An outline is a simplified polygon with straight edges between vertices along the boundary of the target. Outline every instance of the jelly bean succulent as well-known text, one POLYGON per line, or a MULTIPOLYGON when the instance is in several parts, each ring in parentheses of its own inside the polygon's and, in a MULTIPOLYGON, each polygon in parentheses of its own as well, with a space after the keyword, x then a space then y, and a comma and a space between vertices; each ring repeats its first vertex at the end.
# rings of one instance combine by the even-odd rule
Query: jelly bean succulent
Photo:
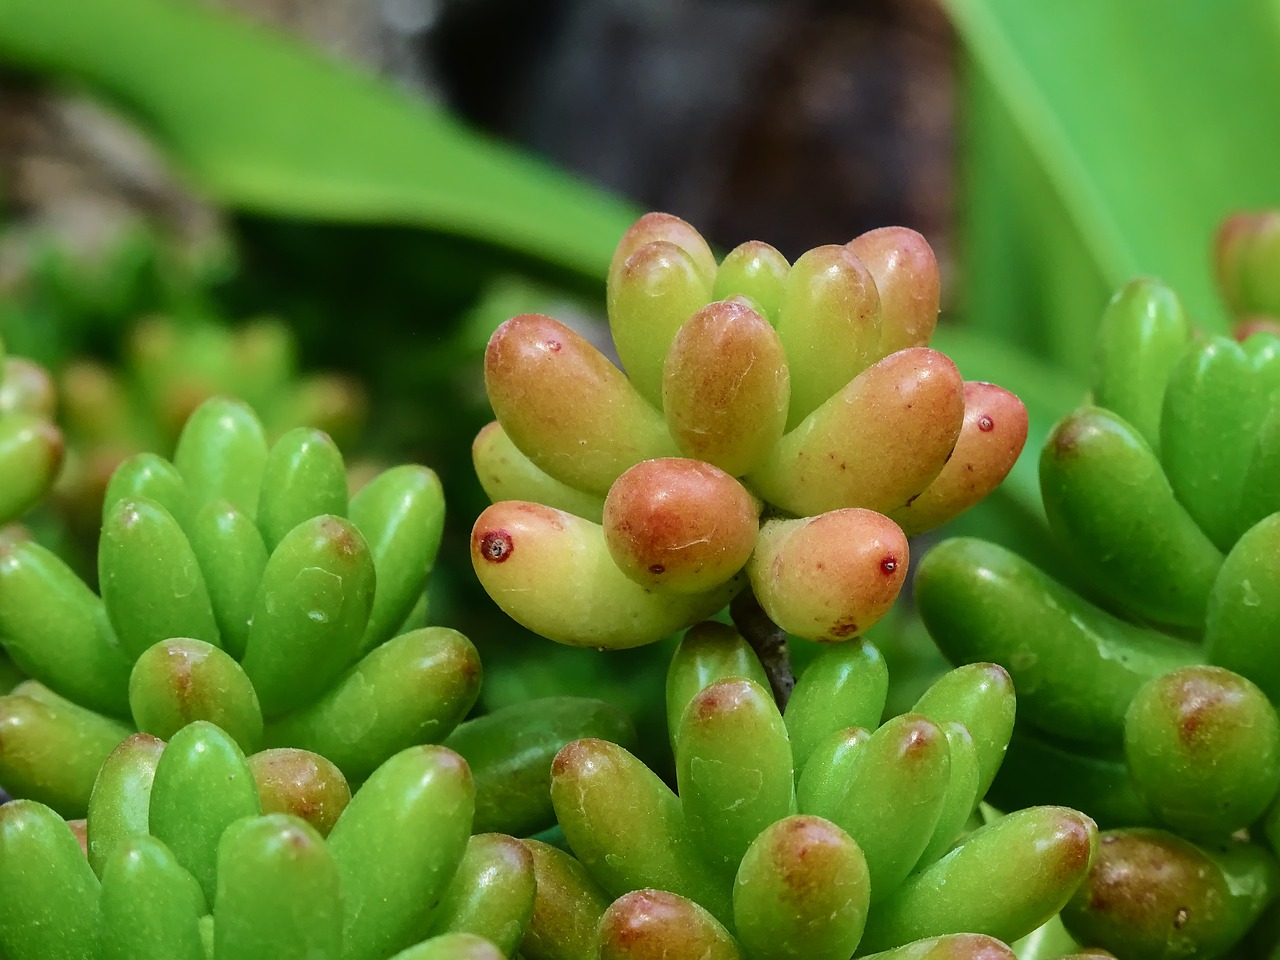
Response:
MULTIPOLYGON (((998 545, 966 538, 944 542, 919 564, 916 595, 922 617, 941 648, 955 663, 993 660, 1007 666, 1019 691, 1020 727, 994 794, 998 805, 1057 802, 1078 806, 1107 827, 1089 880, 1062 916, 1070 930, 1127 958, 1217 957, 1237 945, 1280 891, 1280 814, 1274 804, 1280 791, 1280 662, 1274 652, 1280 632, 1280 335, 1252 324, 1240 330, 1242 340, 1194 335, 1175 293, 1153 280, 1135 280, 1109 304, 1100 329, 1091 403, 1062 418, 1046 441, 1040 461, 1041 488, 1050 529, 1076 570, 1086 597, 998 545)), ((1229 223, 1219 242, 1224 285, 1236 309, 1261 311, 1280 268, 1275 217, 1229 223), (1259 276, 1250 243, 1270 252, 1271 274, 1259 276)))
POLYGON ((509 615, 538 634, 571 645, 618 649, 649 643, 709 616, 749 585, 760 607, 783 631, 808 639, 845 640, 872 626, 894 602, 908 569, 907 535, 930 529, 983 498, 1008 472, 1026 437, 1026 414, 1016 396, 988 383, 965 383, 948 357, 928 347, 940 302, 937 264, 925 239, 906 228, 887 228, 809 251, 792 264, 767 243, 745 243, 718 262, 692 226, 667 214, 648 214, 629 230, 617 248, 607 282, 609 325, 625 374, 583 336, 545 315, 512 317, 492 334, 485 357, 485 385, 497 419, 476 438, 472 459, 492 504, 478 519, 472 533, 472 563, 486 590, 509 615))
POLYGON ((569 743, 554 760, 551 793, 560 826, 574 855, 530 841, 539 881, 534 916, 521 953, 530 960, 680 958, 845 960, 855 954, 891 958, 1012 958, 1004 943, 1030 933, 1056 914, 1088 873, 1097 834, 1090 818, 1061 806, 1026 809, 975 828, 973 817, 1002 759, 1014 722, 1014 696, 1007 672, 992 664, 961 667, 938 680, 909 713, 881 723, 889 678, 875 646, 863 640, 830 646, 804 671, 783 713, 774 703, 763 667, 746 641, 727 625, 707 621, 688 630, 670 663, 666 704, 676 762, 676 792, 625 749, 600 739, 569 743))
POLYGON ((471 834, 476 794, 466 762, 444 746, 415 746, 396 753, 378 767, 353 796, 339 770, 319 756, 297 749, 272 750, 246 758, 233 738, 212 723, 197 721, 175 732, 167 744, 147 734, 132 734, 109 756, 94 784, 82 848, 71 826, 49 807, 24 799, 0 807, 0 952, 10 960, 290 960, 502 960, 519 942, 533 910, 535 882, 532 856, 519 841, 497 833, 471 834))
POLYGON ((134 325, 123 340, 124 363, 120 370, 86 358, 70 362, 59 373, 59 390, 69 443, 69 467, 58 489, 59 501, 82 534, 95 533, 106 483, 121 461, 144 450, 170 454, 187 419, 201 403, 217 395, 241 398, 261 419, 269 438, 275 439, 289 429, 305 426, 325 431, 341 445, 354 441, 365 416, 366 401, 361 387, 348 376, 330 373, 298 373, 297 347, 292 332, 279 320, 259 319, 234 328, 214 321, 176 321, 154 316, 134 325))
POLYGON ((195 410, 183 430, 172 462, 150 453, 132 456, 116 470, 107 489, 98 558, 99 596, 51 552, 31 541, 11 538, 0 545, 0 642, 16 666, 32 679, 0 699, 0 782, 11 794, 40 800, 70 816, 82 815, 100 762, 134 729, 165 738, 195 719, 216 722, 248 752, 262 745, 303 747, 322 754, 358 784, 389 756, 413 744, 442 739, 466 715, 477 695, 481 669, 474 646, 456 630, 421 626, 423 590, 440 541, 443 516, 442 490, 432 470, 408 464, 387 469, 349 500, 342 455, 325 433, 300 427, 268 446, 262 424, 243 403, 215 397, 195 410))
POLYGON ((56 399, 51 379, 41 367, 25 359, 7 355, 0 340, 0 527, 19 518, 40 500, 55 480, 62 465, 64 449, 62 434, 53 421, 56 399))

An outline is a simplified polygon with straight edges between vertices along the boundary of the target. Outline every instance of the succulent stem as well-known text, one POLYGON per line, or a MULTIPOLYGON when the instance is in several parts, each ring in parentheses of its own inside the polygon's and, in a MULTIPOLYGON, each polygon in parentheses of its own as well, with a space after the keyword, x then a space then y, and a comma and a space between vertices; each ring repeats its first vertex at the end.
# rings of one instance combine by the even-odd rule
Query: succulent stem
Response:
POLYGON ((752 590, 749 586, 734 596, 730 604, 730 614, 736 628, 757 655, 768 677, 771 689, 780 711, 785 709, 795 684, 788 645, 786 632, 776 625, 759 604, 752 590))

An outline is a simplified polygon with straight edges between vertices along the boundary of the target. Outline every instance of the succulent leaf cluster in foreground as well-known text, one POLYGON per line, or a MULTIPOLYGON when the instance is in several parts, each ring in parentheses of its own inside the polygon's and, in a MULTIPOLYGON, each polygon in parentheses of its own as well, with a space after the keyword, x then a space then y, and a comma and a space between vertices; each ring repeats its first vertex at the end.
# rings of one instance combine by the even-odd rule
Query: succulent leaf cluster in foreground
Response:
POLYGON ((980 500, 1006 476, 1026 438, 1026 413, 1017 397, 988 383, 966 383, 950 359, 928 346, 938 312, 939 280, 933 253, 919 233, 890 227, 805 253, 792 265, 767 243, 744 243, 718 263, 700 234, 679 218, 649 213, 628 230, 615 254, 608 281, 609 328, 625 374, 583 336, 549 317, 528 314, 508 320, 491 337, 485 359, 486 388, 497 419, 478 436, 472 453, 480 480, 495 503, 476 521, 472 537, 472 564, 489 594, 515 619, 543 636, 568 644, 617 649, 651 642, 715 613, 748 584, 768 616, 785 631, 809 639, 844 640, 872 626, 894 602, 908 569, 907 535, 930 529, 980 500))
POLYGON ((243 403, 217 398, 201 405, 186 423, 172 463, 154 454, 138 454, 119 466, 108 487, 98 554, 99 596, 51 552, 29 540, 11 539, 0 545, 0 639, 10 659, 32 679, 0 701, 0 780, 13 795, 34 797, 71 816, 82 815, 99 763, 134 729, 164 738, 195 719, 217 722, 249 753, 264 745, 305 747, 328 757, 356 784, 392 754, 412 744, 440 740, 466 715, 478 693, 481 665, 468 639, 448 628, 412 628, 441 535, 444 499, 434 472, 411 464, 388 469, 349 499, 342 455, 325 433, 300 427, 268 445, 261 423, 243 403))
POLYGON ((1009 957, 1003 943, 1029 934, 1062 908, 1090 867, 1097 837, 1090 818, 1062 807, 1029 808, 980 826, 972 818, 1004 755, 1013 724, 1014 700, 1008 674, 994 664, 965 667, 944 675, 909 713, 880 723, 889 679, 883 660, 872 644, 860 641, 830 647, 802 675, 784 713, 773 703, 761 665, 745 641, 725 625, 705 622, 687 633, 671 663, 666 696, 678 778, 675 792, 624 748, 592 738, 566 745, 553 765, 551 791, 559 823, 575 856, 534 845, 539 902, 523 953, 532 960, 590 956, 598 946, 600 958, 696 957, 840 959, 882 951, 893 957, 1009 957))
POLYGON ((113 752, 96 780, 82 848, 70 826, 50 808, 27 799, 0 806, 0 949, 9 960, 383 960, 499 960, 517 947, 532 912, 535 886, 532 856, 517 840, 498 834, 471 834, 476 791, 463 758, 444 747, 419 746, 397 753, 380 766, 353 796, 336 767, 306 750, 279 750, 261 762, 247 760, 232 737, 203 720, 178 730, 168 743, 137 733, 113 752))

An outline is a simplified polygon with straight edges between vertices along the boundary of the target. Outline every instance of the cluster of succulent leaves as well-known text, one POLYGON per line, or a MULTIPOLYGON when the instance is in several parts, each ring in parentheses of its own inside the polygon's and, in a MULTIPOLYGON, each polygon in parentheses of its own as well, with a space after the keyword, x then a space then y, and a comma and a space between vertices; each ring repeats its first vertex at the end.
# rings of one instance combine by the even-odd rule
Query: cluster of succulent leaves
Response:
POLYGON ((58 372, 60 415, 68 438, 68 462, 57 486, 57 506, 80 539, 92 542, 100 519, 105 488, 116 467, 128 457, 146 451, 172 453, 185 422, 200 404, 215 396, 233 396, 246 403, 261 420, 269 439, 301 426, 322 430, 342 447, 356 441, 365 416, 366 401, 361 386, 349 377, 332 373, 299 373, 295 337, 282 321, 263 318, 235 327, 208 320, 175 320, 155 315, 134 325, 124 338, 122 366, 118 369, 95 360, 77 358, 58 372))
POLYGON ((23 515, 44 496, 54 481, 63 462, 64 444, 62 434, 54 422, 55 394, 49 374, 31 361, 7 354, 0 339, 0 526, 10 523, 23 515))
MULTIPOLYGON (((1021 726, 995 792, 997 804, 1069 802, 1107 826, 1089 879, 1062 915, 1069 931, 1128 958, 1217 957, 1239 944, 1280 892, 1280 814, 1275 805, 1280 788, 1280 670, 1273 647, 1280 632, 1280 340, 1271 318, 1280 313, 1280 217, 1268 214, 1233 218, 1218 235, 1219 282, 1240 322, 1236 338, 1195 335, 1174 291, 1152 280, 1136 280, 1115 295, 1101 323, 1091 403, 1066 415, 1050 433, 1039 464, 1047 520, 1057 542, 1072 559, 1085 597, 1004 548, 972 538, 947 541, 928 554, 918 570, 917 601, 928 630, 953 662, 996 661, 1008 668, 1019 691, 1021 726)), ((1278 949, 1274 934, 1260 929, 1241 949, 1256 957, 1278 949)))
POLYGON ((865 640, 830 646, 803 673, 783 713, 778 711, 762 667, 746 641, 725 625, 707 621, 687 631, 670 665, 666 695, 679 795, 623 748, 599 739, 578 740, 562 749, 553 765, 551 792, 559 823, 574 855, 534 844, 539 906, 522 952, 530 960, 646 957, 845 960, 856 953, 887 958, 1012 958, 1005 944, 1030 933, 1057 913, 1085 875, 1093 856, 1097 832, 1090 818, 1062 807, 1039 807, 996 818, 983 827, 975 812, 1003 757, 1014 721, 1014 696, 1008 673, 991 663, 960 668, 942 677, 908 713, 880 723, 888 687, 887 667, 876 648, 865 640))
POLYGON ((893 603, 907 567, 906 533, 927 529, 973 504, 1002 479, 1023 445, 1027 417, 1016 397, 988 384, 965 384, 948 358, 926 347, 937 310, 936 264, 920 236, 894 228, 804 255, 792 268, 766 244, 745 244, 719 264, 684 221, 650 214, 623 239, 610 283, 610 315, 629 378, 568 328, 536 315, 508 320, 490 342, 485 373, 498 420, 476 440, 476 468, 495 503, 473 530, 473 563, 484 585, 525 625, 563 643, 604 647, 646 644, 714 613, 747 584, 775 623, 800 637, 844 640, 815 657, 780 710, 761 662, 734 628, 705 621, 687 632, 668 671, 667 711, 677 791, 636 758, 628 720, 605 703, 565 698, 530 702, 463 724, 481 684, 476 648, 457 631, 424 624, 423 590, 440 542, 444 506, 436 475, 422 466, 391 467, 351 495, 345 461, 326 433, 303 426, 274 440, 247 404, 217 397, 199 404, 183 426, 171 461, 149 452, 126 458, 105 486, 96 593, 51 552, 16 533, 0 542, 0 641, 26 680, 0 699, 0 782, 22 800, 3 809, 1 882, 16 895, 0 913, 0 944, 6 957, 130 955, 141 936, 197 956, 465 957, 495 950, 531 959, 713 956, 757 960, 792 957, 995 958, 1056 915, 1094 863, 1098 832, 1089 816, 1055 805, 1001 814, 982 804, 1013 733, 1013 690, 1006 670, 984 663, 949 672, 906 714, 882 722, 889 679, 881 656, 860 634, 893 603), (486 834, 466 844, 471 830, 533 835, 555 819, 569 849, 486 834), (86 817, 86 865, 63 818, 86 817), (73 912, 76 925, 43 922, 73 912))
POLYGON ((814 248, 792 264, 767 243, 743 243, 719 262, 692 226, 670 215, 648 214, 631 227, 616 249, 606 288, 610 329, 625 374, 583 336, 545 315, 519 315, 497 328, 485 354, 485 384, 497 421, 481 432, 472 448, 476 471, 494 504, 479 517, 472 532, 472 563, 485 589, 509 615, 536 633, 569 645, 616 649, 649 643, 711 615, 748 584, 773 623, 807 639, 845 640, 872 626, 894 602, 908 569, 907 535, 928 530, 977 502, 1005 477, 1026 439, 1026 412, 1015 396, 989 383, 965 383, 949 358, 928 346, 938 312, 939 282, 934 254, 922 236, 904 228, 875 229, 846 244, 814 248))
MULTIPOLYGON (((1265 122, 1266 99, 1246 95, 1275 75, 1273 16, 1267 4, 1199 5, 1176 18, 1156 2, 1027 8, 1014 0, 952 0, 947 4, 976 68, 966 89, 968 112, 965 240, 969 319, 1006 337, 1048 344, 1057 360, 1077 358, 1078 305, 1091 299, 1094 286, 1156 266, 1181 280, 1189 243, 1203 217, 1246 194, 1264 195, 1275 174, 1274 125, 1265 122), (1116 149, 1117 142, 1165 143, 1185 126, 1187 116, 1196 117, 1199 142, 1213 150, 1164 151, 1154 164, 1149 151, 1116 149), (1136 32, 1160 21, 1169 42, 1134 46, 1102 30, 1077 30, 1081 16, 1097 27, 1122 23, 1136 32), (1190 55, 1207 56, 1224 69, 1187 72, 1190 55), (1160 194, 1167 216, 1151 217, 1148 198, 1160 194), (1137 117, 1149 136, 1127 138, 1137 117), (1224 42, 1205 47, 1206 27, 1224 42), (1135 192, 1137 179, 1158 186, 1135 192)), ((612 229, 586 192, 546 186, 545 172, 498 163, 440 117, 415 115, 409 102, 391 102, 373 85, 332 80, 306 56, 196 8, 142 0, 76 0, 74 16, 50 17, 44 0, 25 0, 3 19, 3 54, 24 65, 78 77, 136 108, 164 143, 217 197, 257 209, 350 216, 353 204, 367 216, 395 216, 493 239, 563 261, 596 264, 595 238, 612 229), (242 123, 247 108, 258 118, 310 116, 361 134, 333 139, 359 148, 317 154, 311 141, 295 134, 308 123, 242 123), (184 50, 184 70, 175 72, 165 51, 184 50), (247 66, 228 75, 224 64, 234 61, 247 66)), ((1108 796, 1132 796, 1115 737, 1086 767, 1065 765, 1057 748, 1040 753, 1059 764, 1040 776, 1014 761, 1031 785, 1053 775, 1060 787, 1105 783, 1108 796)), ((1156 902, 1150 914, 1177 917, 1184 904, 1156 902)), ((1171 862, 1162 848, 1145 848, 1149 864, 1171 862)), ((1086 659, 1067 679, 1090 674, 1097 662, 1086 659)), ((1165 942, 1170 952, 1193 948, 1175 935, 1165 942)), ((1021 649, 1017 665, 1025 668, 1038 652, 1021 649)), ((1203 310, 1199 290, 1186 295, 1203 310)), ((1141 924, 1141 909, 1124 920, 1141 924)))
POLYGON ((172 462, 148 452, 129 458, 114 472, 105 496, 98 560, 99 597, 54 554, 31 540, 11 536, 0 548, 0 638, 9 657, 31 680, 0 700, 0 780, 13 795, 34 797, 71 816, 82 815, 98 766, 113 747, 136 729, 164 738, 195 719, 217 722, 248 752, 265 745, 306 747, 326 756, 357 784, 390 755, 409 745, 442 738, 463 718, 476 698, 481 673, 476 650, 464 636, 446 628, 411 628, 442 533, 444 503, 437 476, 425 467, 406 465, 387 469, 350 498, 342 455, 327 434, 299 427, 269 445, 259 419, 241 402, 216 398, 203 403, 186 422, 172 462))
POLYGON ((0 806, 0 952, 10 960, 89 960, 257 960, 386 960, 500 960, 519 943, 532 912, 535 886, 532 856, 518 840, 497 833, 472 834, 476 795, 468 766, 457 753, 439 746, 413 746, 388 758, 353 795, 339 770, 322 757, 297 749, 271 750, 247 760, 233 739, 216 725, 200 720, 177 731, 167 744, 146 734, 131 735, 100 768, 79 843, 72 827, 50 808, 30 799, 0 806))

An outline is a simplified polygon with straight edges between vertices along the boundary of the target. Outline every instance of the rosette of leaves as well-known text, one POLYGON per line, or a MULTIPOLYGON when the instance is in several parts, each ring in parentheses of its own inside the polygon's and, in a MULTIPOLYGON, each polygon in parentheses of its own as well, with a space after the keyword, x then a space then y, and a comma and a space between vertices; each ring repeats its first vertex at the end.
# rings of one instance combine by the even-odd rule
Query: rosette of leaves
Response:
POLYGON ((1007 666, 1018 688, 1022 726, 993 795, 997 804, 1068 802, 1110 827, 1089 882, 1064 917, 1069 928, 1127 958, 1217 957, 1240 941, 1279 891, 1280 871, 1271 852, 1239 832, 1280 839, 1280 814, 1270 813, 1280 789, 1280 664, 1274 649, 1280 630, 1280 337, 1266 330, 1244 331, 1245 340, 1194 336, 1175 293, 1153 280, 1137 280, 1112 299, 1100 329, 1091 405, 1070 412, 1050 433, 1040 461, 1041 487, 1050 528, 1059 546, 1072 558, 1086 598, 1000 546, 969 538, 945 542, 929 553, 918 568, 917 599, 924 622, 945 654, 956 663, 993 660, 1007 666))
POLYGON ((478 518, 472 533, 472 562, 485 589, 508 614, 531 630, 561 643, 618 649, 651 642, 716 612, 749 583, 764 612, 784 631, 808 639, 843 640, 868 628, 893 604, 908 564, 906 535, 930 529, 983 498, 1008 472, 1026 437, 1026 413, 1017 397, 988 383, 965 383, 948 357, 928 347, 938 309, 939 281, 933 253, 921 235, 901 227, 870 231, 847 244, 812 249, 791 265, 767 243, 744 243, 718 263, 699 233, 677 217, 649 213, 628 230, 615 254, 608 281, 609 325, 625 374, 580 334, 543 315, 519 315, 497 328, 485 354, 485 383, 497 420, 478 435, 472 452, 481 484, 495 503, 478 518))
POLYGON ((476 794, 466 762, 455 752, 439 746, 414 746, 390 756, 353 795, 337 767, 303 750, 272 750, 247 759, 231 736, 203 720, 178 730, 167 743, 146 734, 133 734, 111 754, 96 781, 81 846, 71 825, 38 801, 18 800, 0 808, 0 952, 10 960, 444 960, 502 960, 520 941, 533 909, 535 878, 531 854, 514 838, 494 833, 471 835, 476 794))
POLYGON ((263 318, 235 327, 216 322, 153 317, 134 325, 124 339, 124 362, 119 370, 90 359, 73 360, 59 372, 59 390, 69 443, 69 467, 59 487, 60 498, 74 523, 86 533, 96 529, 106 484, 117 466, 130 456, 147 450, 169 456, 187 419, 201 403, 215 396, 236 396, 248 404, 261 419, 268 437, 275 439, 294 427, 321 429, 343 446, 356 441, 366 413, 366 398, 360 385, 349 377, 335 373, 299 371, 296 342, 284 322, 263 318))
POLYGON ((115 471, 107 490, 98 556, 99 596, 52 553, 31 541, 0 542, 0 644, 30 680, 0 700, 0 782, 13 796, 36 798, 68 816, 82 816, 99 763, 134 730, 165 738, 194 720, 215 721, 248 753, 262 746, 298 746, 324 755, 357 785, 387 758, 412 744, 442 740, 466 714, 476 698, 481 674, 477 651, 460 632, 441 627, 422 627, 424 587, 438 548, 445 506, 437 476, 425 466, 405 465, 389 468, 349 499, 343 457, 329 436, 312 429, 294 429, 269 446, 262 423, 245 404, 217 397, 201 405, 185 424, 172 462, 150 453, 130 457, 115 471))
POLYGON ((56 397, 50 377, 42 368, 26 359, 7 355, 0 339, 0 526, 18 519, 41 499, 53 483, 63 462, 64 446, 62 434, 54 423, 56 397))
POLYGON ((560 825, 573 855, 530 841, 539 880, 534 918, 521 949, 527 960, 687 958, 845 960, 856 953, 888 958, 1012 958, 1004 943, 1031 933, 1065 905, 1088 870, 1096 844, 1095 824, 1086 816, 1060 806, 1024 810, 975 828, 974 814, 1002 759, 1013 726, 1014 696, 1007 672, 995 665, 968 666, 948 673, 926 692, 912 712, 880 723, 889 681, 883 660, 872 644, 860 640, 827 648, 802 675, 784 713, 777 709, 760 663, 745 640, 724 624, 703 623, 687 631, 672 661, 667 683, 667 708, 676 763, 676 792, 623 748, 588 738, 565 746, 553 766, 551 793, 560 825))

